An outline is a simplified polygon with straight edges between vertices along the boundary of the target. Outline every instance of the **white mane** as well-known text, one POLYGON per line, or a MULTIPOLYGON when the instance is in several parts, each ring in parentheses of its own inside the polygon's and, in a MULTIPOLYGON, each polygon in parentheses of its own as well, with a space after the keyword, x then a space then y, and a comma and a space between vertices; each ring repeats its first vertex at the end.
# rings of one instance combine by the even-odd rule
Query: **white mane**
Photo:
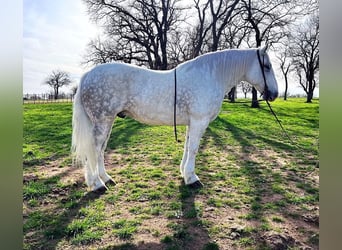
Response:
POLYGON ((226 85, 225 90, 227 92, 234 86, 240 82, 241 78, 243 78, 248 66, 249 66, 252 57, 256 55, 256 49, 247 49, 243 50, 237 49, 228 49, 226 50, 212 52, 202 55, 196 58, 179 65, 179 68, 186 71, 191 71, 191 69, 195 69, 197 71, 203 71, 215 78, 223 84, 226 85))

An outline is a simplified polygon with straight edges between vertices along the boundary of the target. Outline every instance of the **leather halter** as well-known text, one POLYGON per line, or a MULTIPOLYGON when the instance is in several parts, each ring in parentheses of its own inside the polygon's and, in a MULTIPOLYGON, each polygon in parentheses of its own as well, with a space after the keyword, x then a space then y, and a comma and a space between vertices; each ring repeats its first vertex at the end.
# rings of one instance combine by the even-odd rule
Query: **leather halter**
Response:
POLYGON ((258 59, 262 74, 264 82, 265 87, 264 88, 264 92, 261 94, 266 96, 264 96, 265 98, 267 102, 268 92, 268 88, 265 74, 264 67, 264 57, 263 55, 263 60, 261 61, 260 51, 261 50, 257 49, 257 55, 258 59))

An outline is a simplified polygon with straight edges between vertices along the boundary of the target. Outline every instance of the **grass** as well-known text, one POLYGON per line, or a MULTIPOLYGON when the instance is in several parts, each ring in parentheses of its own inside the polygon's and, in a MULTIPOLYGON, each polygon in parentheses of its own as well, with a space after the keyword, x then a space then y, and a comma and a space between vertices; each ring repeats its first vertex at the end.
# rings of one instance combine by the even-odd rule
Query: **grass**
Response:
POLYGON ((47 160, 51 160, 66 156, 69 154, 71 129, 71 104, 62 103, 58 104, 24 105, 24 128, 23 135, 24 139, 23 148, 23 157, 24 165, 34 165, 43 163, 47 160))
MULTIPOLYGON (((307 105, 304 99, 290 99, 286 101, 278 100, 271 104, 295 144, 288 141, 263 102, 260 109, 251 109, 248 104, 232 104, 224 101, 220 115, 211 123, 202 139, 196 162, 196 172, 205 186, 199 190, 194 190, 184 185, 179 175, 179 168, 183 147, 182 143, 174 143, 173 127, 143 125, 129 118, 116 119, 106 154, 106 164, 108 171, 117 183, 101 196, 87 193, 82 170, 72 167, 69 154, 71 138, 71 104, 24 104, 24 141, 23 145, 24 181, 23 189, 24 249, 86 249, 270 249, 269 242, 264 240, 267 233, 290 234, 295 243, 287 247, 295 249, 306 245, 318 250, 318 205, 319 201, 318 172, 319 100, 307 105), (298 224, 302 232, 297 232, 298 224)), ((185 127, 178 126, 179 139, 185 133, 185 127)))
POLYGON ((112 226, 114 229, 113 228, 113 233, 121 239, 130 239, 134 234, 137 230, 137 225, 138 227, 141 223, 139 221, 133 220, 120 219, 116 221, 114 221, 112 226))

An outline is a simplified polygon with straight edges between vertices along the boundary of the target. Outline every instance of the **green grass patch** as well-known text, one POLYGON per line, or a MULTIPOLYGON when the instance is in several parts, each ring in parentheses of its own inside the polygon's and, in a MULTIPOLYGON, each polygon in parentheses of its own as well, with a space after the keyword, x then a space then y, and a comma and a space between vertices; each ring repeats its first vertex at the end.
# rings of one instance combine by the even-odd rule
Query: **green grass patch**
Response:
MULTIPOLYGON (((294 143, 286 138, 265 103, 261 103, 261 109, 252 109, 246 104, 224 102, 217 118, 211 122, 202 139, 196 161, 196 173, 204 184, 202 190, 194 190, 184 185, 180 177, 179 168, 183 151, 183 143, 174 143, 173 127, 163 126, 148 126, 128 118, 115 120, 106 153, 106 164, 109 173, 117 183, 101 196, 93 196, 86 193, 83 176, 74 176, 70 155, 72 104, 24 104, 23 156, 25 181, 23 185, 24 245, 26 249, 57 249, 61 248, 98 249, 139 249, 140 244, 151 244, 138 242, 147 234, 155 240, 150 247, 165 249, 191 249, 197 241, 203 243, 197 249, 233 249, 237 248, 262 249, 262 234, 279 228, 271 228, 276 222, 278 227, 290 229, 295 225, 294 220, 301 220, 305 214, 313 214, 319 203, 319 187, 315 178, 318 174, 319 100, 307 105, 304 99, 291 99, 287 101, 277 100, 271 104, 294 143), (232 224, 247 225, 234 240, 229 238, 232 224), (43 171, 54 171, 51 178, 46 178, 44 173, 37 172, 44 167, 43 171), (64 181, 66 177, 78 178, 74 184, 64 181), (101 238, 110 241, 103 244, 101 238)), ((295 247, 307 245, 315 250, 318 246, 318 228, 302 226, 302 234, 307 237, 295 247)), ((178 126, 178 136, 184 143, 185 126, 178 126)))
POLYGON ((133 237, 134 233, 138 232, 137 231, 137 227, 141 224, 139 221, 123 219, 121 219, 112 223, 113 231, 114 234, 121 239, 129 239, 133 237))
POLYGON ((38 181, 31 181, 25 185, 24 184, 24 188, 23 193, 24 199, 28 199, 37 198, 41 197, 49 193, 51 189, 51 187, 45 183, 38 181))
POLYGON ((72 107, 70 103, 61 103, 57 104, 38 104, 32 105, 30 104, 24 105, 24 123, 23 136, 24 140, 23 147, 23 157, 24 165, 30 166, 39 163, 43 163, 47 160, 51 160, 63 156, 69 156, 71 139, 71 120, 72 114, 71 109, 72 107))

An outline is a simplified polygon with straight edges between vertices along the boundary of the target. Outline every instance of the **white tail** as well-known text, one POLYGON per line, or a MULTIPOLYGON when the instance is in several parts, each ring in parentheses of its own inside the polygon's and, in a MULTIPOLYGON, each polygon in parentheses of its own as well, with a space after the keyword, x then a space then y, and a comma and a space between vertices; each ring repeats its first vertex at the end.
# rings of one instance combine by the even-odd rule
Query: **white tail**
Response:
POLYGON ((97 157, 94 140, 93 131, 93 124, 90 119, 83 107, 81 96, 81 86, 84 76, 81 81, 74 99, 73 109, 72 126, 72 144, 71 149, 73 161, 73 165, 81 165, 85 167, 85 176, 87 184, 89 185, 89 181, 88 178, 89 174, 94 175, 97 171, 96 167, 97 157))

